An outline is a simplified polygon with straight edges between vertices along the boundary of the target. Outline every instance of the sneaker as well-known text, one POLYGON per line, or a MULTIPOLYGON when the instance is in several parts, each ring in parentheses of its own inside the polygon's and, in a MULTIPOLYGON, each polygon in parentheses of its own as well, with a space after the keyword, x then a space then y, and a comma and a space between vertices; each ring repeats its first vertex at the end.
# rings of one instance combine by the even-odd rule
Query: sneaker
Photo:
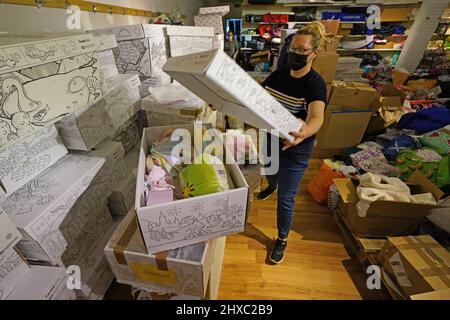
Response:
POLYGON ((271 252, 269 259, 272 263, 278 264, 282 262, 284 258, 284 253, 287 245, 287 241, 285 240, 277 239, 275 242, 275 244, 271 252))
POLYGON ((267 187, 267 188, 258 194, 257 199, 260 200, 265 200, 270 197, 270 195, 277 191, 277 188, 273 189, 269 187, 267 187))

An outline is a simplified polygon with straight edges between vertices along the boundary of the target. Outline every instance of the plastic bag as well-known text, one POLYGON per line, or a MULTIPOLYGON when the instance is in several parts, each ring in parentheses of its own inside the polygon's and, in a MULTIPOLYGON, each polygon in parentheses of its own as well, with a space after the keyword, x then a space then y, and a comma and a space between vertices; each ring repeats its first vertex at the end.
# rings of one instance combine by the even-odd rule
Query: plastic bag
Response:
POLYGON ((310 183, 307 185, 307 189, 315 201, 321 204, 326 204, 328 197, 329 190, 333 183, 333 179, 338 178, 344 178, 345 176, 339 173, 335 172, 329 167, 323 163, 317 175, 311 179, 310 183))

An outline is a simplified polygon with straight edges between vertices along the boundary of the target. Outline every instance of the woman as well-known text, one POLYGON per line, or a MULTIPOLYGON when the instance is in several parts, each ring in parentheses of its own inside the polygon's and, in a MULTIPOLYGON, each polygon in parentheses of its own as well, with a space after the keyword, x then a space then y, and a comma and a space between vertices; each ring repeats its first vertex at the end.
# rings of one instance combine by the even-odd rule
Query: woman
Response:
MULTIPOLYGON (((264 200, 277 190, 277 217, 278 237, 268 259, 274 263, 282 263, 287 243, 287 237, 293 221, 294 209, 294 200, 313 149, 316 134, 319 130, 323 123, 325 106, 327 97, 325 80, 312 69, 313 60, 326 41, 325 27, 319 22, 312 22, 298 31, 290 45, 287 58, 288 66, 272 73, 262 84, 277 100, 304 124, 300 132, 292 132, 291 135, 295 138, 293 142, 286 141, 280 141, 280 148, 279 169, 276 175, 266 176, 269 186, 258 195, 258 199, 264 200)), ((269 148, 271 135, 268 135, 268 146, 269 148)))
POLYGON ((234 32, 230 30, 227 35, 227 38, 224 44, 224 51, 234 60, 236 60, 236 57, 238 53, 238 43, 234 36, 234 32))

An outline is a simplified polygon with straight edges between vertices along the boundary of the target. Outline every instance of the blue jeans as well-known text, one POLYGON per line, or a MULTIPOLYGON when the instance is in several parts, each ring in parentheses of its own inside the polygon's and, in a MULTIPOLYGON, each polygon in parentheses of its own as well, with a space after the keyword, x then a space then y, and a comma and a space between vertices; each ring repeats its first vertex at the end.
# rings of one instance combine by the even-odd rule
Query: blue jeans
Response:
MULTIPOLYGON (((269 187, 274 189, 278 187, 277 198, 277 217, 278 237, 282 239, 286 239, 293 222, 295 198, 298 188, 308 164, 314 145, 315 138, 310 138, 296 146, 291 147, 284 151, 280 151, 279 168, 278 173, 274 175, 266 176, 269 184, 269 187)), ((268 148, 270 151, 270 142, 268 148)), ((280 148, 282 146, 280 140, 280 148)))

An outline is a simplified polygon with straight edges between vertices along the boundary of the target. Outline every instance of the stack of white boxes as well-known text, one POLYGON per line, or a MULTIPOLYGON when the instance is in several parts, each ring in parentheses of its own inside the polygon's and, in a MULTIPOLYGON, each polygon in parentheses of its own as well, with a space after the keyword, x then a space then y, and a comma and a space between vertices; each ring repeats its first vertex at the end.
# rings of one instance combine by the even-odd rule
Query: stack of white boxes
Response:
POLYGON ((365 81, 362 77, 362 71, 360 67, 362 60, 361 58, 351 57, 339 57, 337 63, 335 76, 335 80, 348 81, 365 81))
MULTIPOLYGON (((0 123, 2 127, 0 142, 1 183, 0 220, 0 271, 0 295, 2 299, 101 299, 113 280, 113 275, 103 254, 103 249, 121 217, 113 217, 108 208, 108 197, 114 193, 120 184, 136 171, 137 157, 127 160, 121 140, 115 141, 121 130, 126 130, 140 100, 138 75, 119 74, 111 52, 117 44, 113 35, 96 38, 89 34, 56 38, 43 35, 1 37, 0 43, 0 104, 2 108, 0 123), (76 290, 68 290, 66 284, 66 268, 72 265, 79 267, 81 274, 81 287, 76 290)), ((134 144, 138 145, 139 135, 134 137, 134 144)), ((128 195, 128 204, 132 199, 134 195, 128 195)), ((114 213, 124 215, 123 209, 114 213)))
POLYGON ((207 27, 209 26, 214 27, 214 39, 213 48, 224 50, 224 37, 223 18, 230 10, 230 8, 227 4, 226 6, 208 7, 204 7, 200 8, 198 14, 194 18, 194 22, 195 26, 207 27))
POLYGON ((170 77, 161 70, 168 57, 168 41, 166 31, 166 25, 148 24, 133 25, 100 29, 89 31, 98 37, 107 34, 114 35, 119 46, 113 50, 116 63, 119 73, 124 74, 137 74, 140 78, 142 84, 141 89, 141 96, 148 96, 148 88, 170 83, 170 77))
POLYGON ((175 57, 201 52, 211 50, 213 49, 214 31, 214 27, 205 27, 183 26, 167 26, 167 34, 169 39, 170 53, 169 57, 175 57))

